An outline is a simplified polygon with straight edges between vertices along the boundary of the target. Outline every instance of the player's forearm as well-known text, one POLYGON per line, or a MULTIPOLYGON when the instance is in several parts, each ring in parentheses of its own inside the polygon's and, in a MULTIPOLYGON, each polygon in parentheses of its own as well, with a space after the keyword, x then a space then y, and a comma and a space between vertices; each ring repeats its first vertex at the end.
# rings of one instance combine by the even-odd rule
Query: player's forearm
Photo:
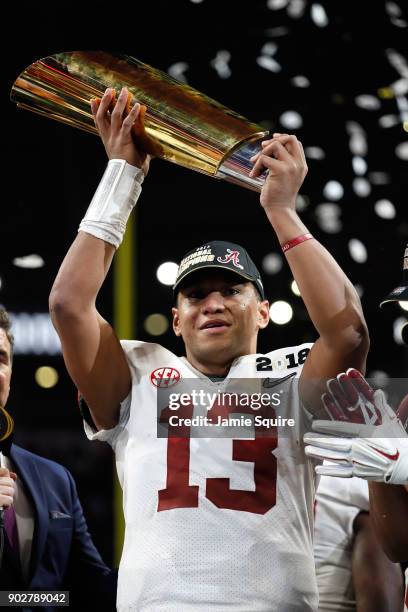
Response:
POLYGON ((399 564, 389 562, 391 567, 379 567, 377 571, 373 571, 372 557, 366 559, 366 567, 364 572, 357 570, 353 571, 353 579, 357 612, 399 612, 403 612, 403 597, 404 593, 402 572, 399 564))
POLYGON ((56 317, 60 313, 69 309, 80 312, 94 306, 97 295, 109 268, 115 251, 120 245, 123 239, 128 219, 140 195, 144 174, 141 169, 129 164, 123 159, 111 159, 108 164, 93 198, 79 227, 79 234, 70 249, 61 267, 51 293, 50 304, 52 314, 56 317))
MULTIPOLYGON (((287 260, 300 291, 310 317, 320 336, 323 340, 327 340, 334 349, 338 346, 342 350, 351 350, 363 343, 368 343, 368 334, 359 298, 353 286, 340 267, 327 250, 316 239, 310 239, 290 249, 286 253, 287 260)), ((289 241, 308 232, 306 227, 294 210, 283 208, 267 210, 267 216, 281 244, 289 241)))
POLYGON ((80 231, 70 248, 61 266, 51 291, 50 298, 50 310, 54 318, 65 313, 82 313, 95 305, 96 298, 108 271, 116 249, 112 245, 85 232, 80 231))
POLYGON ((399 564, 392 563, 384 553, 376 536, 370 514, 363 512, 356 517, 353 525, 355 536, 352 551, 352 577, 355 595, 357 612, 402 612, 403 587, 402 574, 399 564))
POLYGON ((405 517, 408 517, 408 494, 404 486, 392 485, 381 483, 369 482, 370 504, 370 512, 377 536, 381 543, 383 549, 391 561, 396 562, 408 561, 408 522, 405 517))

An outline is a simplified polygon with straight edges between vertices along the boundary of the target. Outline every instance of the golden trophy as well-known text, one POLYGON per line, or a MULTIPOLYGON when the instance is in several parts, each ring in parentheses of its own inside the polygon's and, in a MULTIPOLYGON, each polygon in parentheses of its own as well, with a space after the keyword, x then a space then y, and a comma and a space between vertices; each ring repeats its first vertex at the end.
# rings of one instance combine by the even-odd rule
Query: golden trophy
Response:
POLYGON ((100 51, 77 51, 57 54, 38 60, 25 69, 16 80, 11 91, 11 99, 20 107, 92 133, 97 133, 90 107, 90 99, 102 97, 107 87, 113 87, 117 93, 125 86, 137 101, 146 106, 145 127, 150 142, 154 143, 154 154, 158 157, 216 178, 225 180, 259 192, 264 182, 264 177, 254 178, 248 176, 252 166, 249 158, 261 149, 260 143, 268 133, 260 127, 189 86, 172 78, 165 73, 139 61, 131 56, 100 51))

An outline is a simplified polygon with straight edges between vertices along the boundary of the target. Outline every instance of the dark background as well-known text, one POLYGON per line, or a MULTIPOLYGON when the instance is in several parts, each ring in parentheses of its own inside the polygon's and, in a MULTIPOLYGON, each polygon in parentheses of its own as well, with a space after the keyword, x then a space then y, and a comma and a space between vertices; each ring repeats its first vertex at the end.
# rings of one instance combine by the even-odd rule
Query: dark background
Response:
MULTIPOLYGON (((106 165, 105 152, 97 138, 18 109, 8 98, 10 89, 19 72, 39 58, 61 51, 88 49, 113 50, 126 53, 165 71, 177 62, 187 62, 185 76, 189 84, 270 130, 289 131, 278 122, 283 111, 295 110, 303 117, 303 126, 294 132, 306 147, 318 146, 326 153, 323 160, 308 159, 309 172, 301 191, 309 204, 300 215, 312 232, 332 253, 354 283, 363 287, 362 302, 373 339, 368 366, 369 374, 379 370, 390 376, 405 376, 408 363, 404 347, 393 338, 394 321, 405 314, 396 304, 379 311, 378 301, 400 282, 402 258, 408 236, 407 193, 407 163, 395 154, 395 146, 408 140, 391 85, 402 77, 388 60, 386 49, 394 49, 408 60, 407 17, 403 2, 322 2, 329 24, 320 28, 311 17, 312 2, 304 2, 300 16, 292 13, 303 2, 282 0, 278 10, 272 0, 168 2, 38 4, 15 2, 2 26, 12 36, 3 60, 3 178, 2 221, 0 227, 0 300, 11 312, 46 312, 50 287, 106 165), (357 122, 367 134, 366 177, 371 183, 371 194, 361 198, 352 190, 354 175, 347 126, 348 121, 357 122), (344 195, 339 202, 342 232, 323 232, 315 207, 329 201, 322 193, 328 180, 337 180, 344 186, 344 195), (281 72, 270 72, 256 62, 267 42, 278 45, 273 57, 281 65, 281 72), (14 266, 13 258, 37 252, 46 262, 41 269, 27 270, 14 266), (219 50, 229 50, 231 76, 223 80, 211 64, 219 50), (365 263, 356 263, 349 254, 348 241, 355 237, 365 244, 369 256, 365 263), (375 214, 374 204, 385 197, 396 207, 396 217, 388 221, 375 214), (378 98, 379 108, 371 111, 356 105, 356 96, 367 94, 378 98), (306 89, 294 86, 291 79, 297 75, 305 75, 311 83, 306 89), (397 117, 394 127, 384 128, 378 122, 385 114, 397 117), (374 184, 374 172, 386 173, 387 184, 374 184)), ((259 204, 257 194, 157 160, 153 163, 137 208, 137 283, 138 339, 159 342, 179 352, 171 331, 155 340, 143 330, 142 322, 151 312, 170 313, 172 290, 156 281, 156 268, 164 261, 178 261, 186 250, 212 239, 225 239, 244 244, 260 267, 265 254, 281 250, 259 204)), ((16 441, 29 449, 62 462, 74 473, 93 537, 107 562, 112 562, 112 453, 107 445, 86 442, 76 405, 75 390, 65 371, 61 356, 16 355, 9 407, 16 421, 16 441), (34 372, 39 365, 53 365, 60 375, 58 384, 50 390, 41 389, 34 381, 34 372)), ((297 344, 315 337, 302 303, 290 290, 291 277, 286 264, 277 275, 263 274, 268 297, 290 301, 295 317, 285 326, 271 325, 260 337, 260 351, 297 344)), ((112 321, 112 279, 109 275, 99 301, 100 312, 112 321)))

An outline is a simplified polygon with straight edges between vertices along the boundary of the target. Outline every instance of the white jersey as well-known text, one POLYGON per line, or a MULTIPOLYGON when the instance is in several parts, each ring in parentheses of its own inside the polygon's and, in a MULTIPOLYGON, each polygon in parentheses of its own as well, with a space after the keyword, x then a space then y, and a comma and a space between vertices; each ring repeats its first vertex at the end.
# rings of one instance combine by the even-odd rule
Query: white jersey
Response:
POLYGON ((159 345, 137 341, 121 341, 132 373, 132 391, 121 406, 119 423, 114 429, 95 432, 85 423, 88 438, 110 442, 115 452, 118 475, 122 487, 126 530, 118 581, 118 611, 146 612, 309 612, 317 610, 317 591, 313 555, 314 464, 304 455, 302 435, 310 429, 311 414, 300 408, 297 391, 298 375, 311 344, 277 350, 265 355, 246 355, 234 361, 226 378, 220 382, 213 382, 192 367, 185 358, 180 358, 159 345), (278 437, 254 437, 254 427, 249 440, 211 437, 161 438, 157 435, 157 390, 161 376, 176 394, 181 379, 192 379, 198 388, 221 393, 235 379, 256 379, 258 387, 268 389, 284 398, 275 408, 276 417, 293 418, 294 426, 278 428, 278 437))
POLYGON ((352 580, 352 553, 354 536, 353 525, 356 518, 360 512, 369 510, 369 495, 367 482, 359 478, 344 479, 322 475, 317 490, 315 512, 315 528, 314 549, 319 597, 319 612, 356 612, 356 606, 355 597, 352 580))

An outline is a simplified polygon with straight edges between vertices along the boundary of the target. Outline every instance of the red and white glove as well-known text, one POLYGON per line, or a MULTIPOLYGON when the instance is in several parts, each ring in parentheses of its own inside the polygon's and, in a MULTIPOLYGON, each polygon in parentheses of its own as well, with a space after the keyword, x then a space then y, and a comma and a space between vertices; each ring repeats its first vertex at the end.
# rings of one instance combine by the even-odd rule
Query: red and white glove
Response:
POLYGON ((340 477, 351 477, 356 476, 368 480, 393 484, 408 484, 408 436, 397 415, 387 403, 382 390, 373 391, 365 379, 357 370, 349 369, 346 373, 342 373, 327 383, 328 393, 322 396, 323 405, 333 421, 317 420, 312 423, 313 432, 304 435, 305 453, 310 457, 327 460, 332 463, 316 466, 316 474, 340 477))

